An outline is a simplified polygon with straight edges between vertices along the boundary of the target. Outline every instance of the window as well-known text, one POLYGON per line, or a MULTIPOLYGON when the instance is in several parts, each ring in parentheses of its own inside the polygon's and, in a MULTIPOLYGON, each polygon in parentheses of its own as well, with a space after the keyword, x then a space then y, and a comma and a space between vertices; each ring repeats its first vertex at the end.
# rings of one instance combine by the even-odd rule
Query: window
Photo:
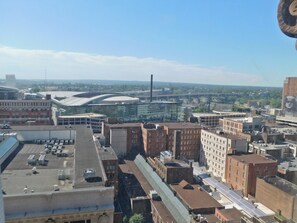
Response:
POLYGON ((81 220, 71 221, 67 221, 63 223, 91 223, 91 220, 89 219, 87 220, 81 220))

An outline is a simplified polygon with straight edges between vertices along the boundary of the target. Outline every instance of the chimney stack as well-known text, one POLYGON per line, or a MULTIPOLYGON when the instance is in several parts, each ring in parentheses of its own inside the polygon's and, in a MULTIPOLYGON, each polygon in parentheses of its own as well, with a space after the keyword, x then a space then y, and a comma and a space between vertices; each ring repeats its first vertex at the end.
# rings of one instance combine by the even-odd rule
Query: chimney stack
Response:
POLYGON ((151 81, 150 94, 150 102, 152 102, 152 98, 153 88, 153 74, 151 74, 151 81))

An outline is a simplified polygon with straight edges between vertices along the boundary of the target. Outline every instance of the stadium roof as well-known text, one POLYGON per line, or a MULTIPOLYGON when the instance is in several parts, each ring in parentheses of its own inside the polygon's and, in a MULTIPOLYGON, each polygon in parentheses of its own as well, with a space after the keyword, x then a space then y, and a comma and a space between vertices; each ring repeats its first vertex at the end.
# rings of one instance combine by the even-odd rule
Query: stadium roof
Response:
POLYGON ((5 86, 0 86, 0 91, 14 91, 18 92, 19 90, 17 88, 5 86))
POLYGON ((51 95, 52 101, 57 104, 59 104, 63 106, 81 106, 91 104, 104 104, 125 103, 131 103, 138 102, 139 98, 132 97, 123 95, 106 93, 86 92, 61 91, 52 91, 48 92, 40 92, 41 95, 45 97, 47 95, 51 95))

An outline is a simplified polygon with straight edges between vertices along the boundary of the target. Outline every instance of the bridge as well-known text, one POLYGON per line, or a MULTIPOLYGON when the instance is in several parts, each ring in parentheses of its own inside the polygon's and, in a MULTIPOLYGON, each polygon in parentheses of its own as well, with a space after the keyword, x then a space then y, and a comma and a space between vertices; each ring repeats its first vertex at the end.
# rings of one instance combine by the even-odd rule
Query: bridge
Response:
MULTIPOLYGON (((243 93, 216 93, 207 92, 203 93, 196 93, 178 94, 153 94, 152 99, 155 100, 168 100, 173 99, 177 100, 182 99, 191 99, 198 98, 198 99, 203 97, 208 99, 208 101, 212 101, 219 98, 222 99, 226 99, 229 97, 239 97, 245 94, 243 93)), ((137 97, 141 100, 150 100, 150 95, 132 95, 137 97)))

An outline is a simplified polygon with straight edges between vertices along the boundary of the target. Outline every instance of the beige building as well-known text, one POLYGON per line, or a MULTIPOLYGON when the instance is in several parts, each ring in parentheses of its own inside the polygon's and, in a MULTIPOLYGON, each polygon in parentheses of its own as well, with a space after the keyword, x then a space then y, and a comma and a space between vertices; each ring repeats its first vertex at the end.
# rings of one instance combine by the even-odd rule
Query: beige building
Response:
POLYGON ((209 130, 201 130, 201 135, 200 158, 200 164, 206 166, 208 170, 212 172, 214 176, 219 177, 223 180, 225 180, 225 173, 226 159, 228 154, 234 153, 234 151, 243 152, 247 152, 248 146, 246 139, 239 138, 238 136, 226 134, 222 132, 217 132, 209 130))
POLYGON ((250 133, 253 131, 260 131, 262 126, 262 117, 247 117, 243 118, 225 118, 222 120, 223 124, 223 131, 226 133, 233 134, 235 135, 241 133, 250 133))
POLYGON ((246 117, 246 113, 234 112, 219 112, 215 113, 193 113, 193 117, 197 119, 198 124, 202 125, 203 126, 214 127, 219 126, 220 120, 220 119, 227 118, 233 118, 246 117))
POLYGON ((56 122, 57 125, 67 126, 71 125, 87 125, 91 127, 94 133, 101 133, 102 128, 102 124, 106 119, 107 118, 106 115, 91 113, 87 113, 83 114, 70 115, 62 116, 58 116, 56 122))

